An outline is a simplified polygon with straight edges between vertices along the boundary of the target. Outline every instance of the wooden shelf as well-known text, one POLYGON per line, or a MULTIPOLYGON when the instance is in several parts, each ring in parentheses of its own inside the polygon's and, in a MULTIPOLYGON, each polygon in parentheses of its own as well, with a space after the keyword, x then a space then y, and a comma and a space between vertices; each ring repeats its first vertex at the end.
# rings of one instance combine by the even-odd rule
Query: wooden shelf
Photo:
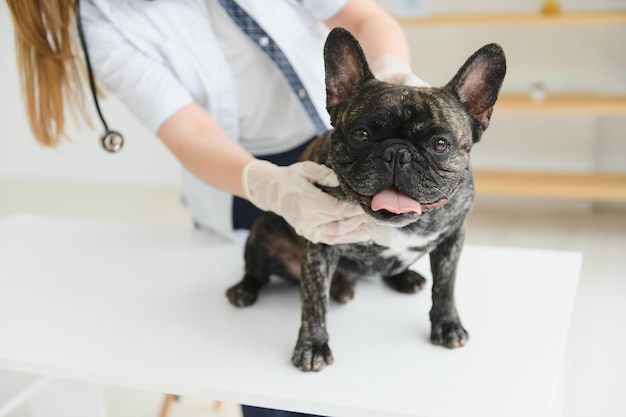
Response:
MULTIPOLYGON (((507 197, 599 201, 626 202, 626 174, 521 172, 499 171, 479 171, 475 172, 476 188, 477 195, 507 197)), ((397 18, 404 27, 446 26, 549 27, 583 26, 590 25, 626 25, 626 10, 617 10, 604 12, 575 12, 548 14, 537 13, 479 14, 472 15, 461 14, 434 15, 421 18, 397 18)), ((564 113, 600 115, 626 115, 626 96, 622 95, 607 96, 586 94, 570 95, 548 94, 544 100, 534 100, 529 94, 502 94, 496 105, 496 112, 529 113, 564 113)))
POLYGON ((436 15, 420 18, 404 18, 398 17, 397 20, 404 26, 450 25, 465 26, 569 26, 592 25, 615 25, 626 24, 626 11, 608 11, 606 12, 573 12, 554 14, 542 14, 538 13, 528 14, 487 14, 483 15, 461 14, 448 14, 436 15))
POLYGON ((493 196, 580 200, 599 201, 626 202, 626 174, 576 173, 514 172, 502 171, 476 171, 475 175, 476 191, 478 195, 493 196))
POLYGON ((586 95, 582 94, 576 95, 552 95, 548 94, 544 101, 536 101, 531 98, 530 94, 504 94, 499 99, 495 108, 497 112, 554 113, 578 113, 604 115, 626 115, 626 96, 618 96, 586 95))

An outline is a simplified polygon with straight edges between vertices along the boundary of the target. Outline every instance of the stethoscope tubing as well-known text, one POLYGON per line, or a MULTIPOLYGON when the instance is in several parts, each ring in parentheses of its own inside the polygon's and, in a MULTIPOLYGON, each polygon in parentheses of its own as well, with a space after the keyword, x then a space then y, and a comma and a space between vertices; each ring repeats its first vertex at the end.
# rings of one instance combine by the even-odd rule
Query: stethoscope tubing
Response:
POLYGON ((101 139, 101 143, 104 149, 112 153, 118 153, 122 148, 124 143, 124 139, 121 133, 109 129, 99 104, 96 86, 86 41, 80 17, 80 0, 76 0, 76 20, 78 35, 83 52, 86 66, 91 93, 96 110, 104 128, 105 132, 101 139))

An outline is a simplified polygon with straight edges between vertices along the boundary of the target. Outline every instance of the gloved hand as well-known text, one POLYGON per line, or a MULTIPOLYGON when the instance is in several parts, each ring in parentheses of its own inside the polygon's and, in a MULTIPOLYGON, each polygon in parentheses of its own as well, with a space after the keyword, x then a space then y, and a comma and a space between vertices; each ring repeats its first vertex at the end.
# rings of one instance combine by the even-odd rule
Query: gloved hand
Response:
POLYGON ((383 55, 376 60, 371 66, 372 72, 377 79, 396 84, 419 87, 430 87, 430 85, 422 80, 413 73, 409 65, 404 60, 397 56, 393 55, 383 55))
POLYGON ((366 241, 370 239, 369 234, 362 230, 363 224, 374 221, 360 206, 338 200, 313 185, 318 184, 331 187, 339 186, 336 176, 332 170, 322 165, 308 161, 298 163, 285 167, 281 167, 266 161, 257 160, 250 163, 245 167, 242 176, 242 184, 248 200, 261 209, 273 212, 283 217, 295 230, 298 234, 315 243, 338 244, 366 241))

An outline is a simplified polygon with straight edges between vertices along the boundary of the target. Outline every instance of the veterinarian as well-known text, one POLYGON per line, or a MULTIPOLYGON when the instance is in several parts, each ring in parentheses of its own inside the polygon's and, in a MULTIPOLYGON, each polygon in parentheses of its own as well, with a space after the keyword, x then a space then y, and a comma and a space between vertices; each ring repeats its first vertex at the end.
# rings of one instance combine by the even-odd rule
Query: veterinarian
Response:
MULTIPOLYGON (((360 207, 340 202, 317 189, 312 183, 332 185, 337 180, 328 168, 312 163, 296 163, 302 150, 314 137, 331 126, 325 108, 323 45, 330 27, 342 26, 357 36, 378 79, 410 85, 425 84, 411 72, 407 39, 398 23, 372 0, 275 0, 271 1, 181 0, 80 0, 81 28, 96 81, 122 100, 129 110, 162 141, 183 166, 183 189, 186 203, 196 225, 228 238, 234 238, 234 230, 247 230, 264 209, 282 215, 300 234, 312 241, 333 244, 371 239, 363 227, 370 219, 360 207), (284 55, 272 58, 266 51, 278 49, 284 55)), ((89 119, 82 99, 87 83, 83 69, 84 55, 76 36, 76 5, 75 0, 7 1, 15 23, 18 61, 30 125, 36 139, 46 146, 57 146, 65 134, 65 115, 72 110, 89 119)), ((290 415, 280 411, 244 407, 244 417, 290 415)))

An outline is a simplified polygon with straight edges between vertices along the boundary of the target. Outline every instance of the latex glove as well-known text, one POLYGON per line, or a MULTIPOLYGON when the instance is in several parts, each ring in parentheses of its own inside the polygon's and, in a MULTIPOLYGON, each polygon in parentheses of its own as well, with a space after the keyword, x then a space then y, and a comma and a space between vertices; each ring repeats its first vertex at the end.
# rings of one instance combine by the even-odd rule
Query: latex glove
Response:
POLYGON ((377 79, 396 84, 419 87, 430 87, 430 85, 422 80, 413 73, 409 65, 404 60, 397 56, 393 55, 383 55, 376 60, 372 65, 372 72, 377 79))
POLYGON ((338 200, 313 185, 314 183, 331 187, 339 186, 336 174, 329 168, 310 161, 301 162, 285 167, 281 167, 266 161, 257 160, 250 163, 243 169, 242 184, 247 197, 252 203, 261 209, 273 212, 283 217, 295 230, 298 234, 315 243, 335 244, 361 242, 369 240, 369 234, 362 230, 363 224, 374 221, 359 205, 338 200))

